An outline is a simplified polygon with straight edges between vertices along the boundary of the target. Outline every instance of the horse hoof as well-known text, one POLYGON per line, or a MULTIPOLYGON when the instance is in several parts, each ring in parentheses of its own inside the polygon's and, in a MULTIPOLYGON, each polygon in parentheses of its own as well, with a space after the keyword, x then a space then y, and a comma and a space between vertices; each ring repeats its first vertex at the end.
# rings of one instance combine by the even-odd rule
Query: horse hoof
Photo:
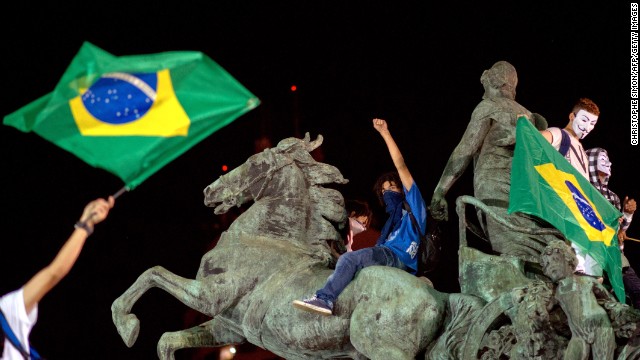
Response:
POLYGON ((140 322, 138 318, 133 314, 129 314, 124 316, 121 320, 117 326, 117 330, 127 347, 131 348, 136 341, 139 333, 140 326, 140 322))

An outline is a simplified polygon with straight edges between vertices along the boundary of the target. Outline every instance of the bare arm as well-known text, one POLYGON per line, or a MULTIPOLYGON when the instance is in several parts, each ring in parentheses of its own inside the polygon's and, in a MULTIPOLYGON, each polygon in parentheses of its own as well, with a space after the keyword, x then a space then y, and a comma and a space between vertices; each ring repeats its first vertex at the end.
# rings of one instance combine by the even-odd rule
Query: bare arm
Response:
POLYGON ((541 130, 540 132, 543 137, 550 143, 552 143, 553 139, 552 133, 548 130, 541 130))
POLYGON ((413 184, 413 178, 406 165, 403 157, 398 147, 388 129, 387 123, 384 119, 373 119, 373 127, 380 133, 386 144, 401 181, 405 189, 409 190, 413 184))
MULTIPOLYGON (((40 271, 28 281, 24 287, 24 295, 25 308, 28 314, 44 296, 67 275, 75 263, 84 245, 85 241, 89 235, 85 229, 80 228, 76 228, 60 250, 52 262, 40 271)), ((91 202, 86 206, 80 219, 81 222, 85 222, 90 229, 93 229, 94 225, 102 221, 107 217, 109 210, 114 204, 114 198, 111 196, 108 201, 103 199, 98 199, 91 202)))

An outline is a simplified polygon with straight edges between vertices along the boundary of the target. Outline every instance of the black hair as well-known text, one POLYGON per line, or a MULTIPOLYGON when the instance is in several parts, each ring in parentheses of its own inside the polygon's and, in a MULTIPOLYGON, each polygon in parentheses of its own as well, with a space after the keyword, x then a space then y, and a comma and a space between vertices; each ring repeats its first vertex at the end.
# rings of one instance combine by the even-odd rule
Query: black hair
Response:
POLYGON ((385 173, 378 177, 373 187, 373 190, 377 197, 379 201, 380 205, 384 207, 384 201, 382 193, 382 188, 383 184, 387 181, 395 183, 396 186, 401 187, 403 186, 398 173, 399 172, 393 171, 385 173))
MULTIPOLYGON (((348 217, 352 217, 350 213, 353 213, 353 217, 363 216, 367 216, 368 220, 367 224, 363 224, 367 227, 372 223, 373 217, 373 213, 369 206, 368 202, 363 200, 355 199, 345 199, 345 208, 348 217)), ((349 234, 350 228, 349 220, 347 219, 346 225, 342 228, 338 230, 346 246, 347 236, 349 234)))
POLYGON ((347 211, 347 215, 350 217, 356 217, 361 216, 365 216, 371 219, 372 215, 372 211, 369 206, 368 202, 363 200, 353 199, 349 199, 345 201, 345 207, 347 211))

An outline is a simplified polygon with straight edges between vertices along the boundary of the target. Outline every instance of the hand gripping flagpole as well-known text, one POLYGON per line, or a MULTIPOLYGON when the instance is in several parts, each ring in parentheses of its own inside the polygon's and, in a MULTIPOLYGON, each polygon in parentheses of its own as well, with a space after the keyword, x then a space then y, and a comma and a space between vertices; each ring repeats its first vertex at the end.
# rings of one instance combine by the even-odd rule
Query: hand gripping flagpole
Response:
MULTIPOLYGON (((81 220, 77 222, 74 226, 75 227, 84 229, 90 236, 93 232, 93 229, 90 227, 85 223, 96 215, 96 211, 90 213, 87 219, 83 221, 81 220)), ((115 199, 116 199, 125 192, 130 190, 129 189, 128 187, 124 186, 114 194, 111 196, 115 199)))

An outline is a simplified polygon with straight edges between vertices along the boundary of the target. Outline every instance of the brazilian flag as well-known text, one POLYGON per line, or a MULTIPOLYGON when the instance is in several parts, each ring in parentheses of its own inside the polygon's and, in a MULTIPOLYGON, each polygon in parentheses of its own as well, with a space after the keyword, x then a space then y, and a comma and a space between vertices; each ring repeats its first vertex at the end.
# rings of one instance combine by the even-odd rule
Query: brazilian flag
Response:
POLYGON ((220 66, 201 52, 181 51, 117 57, 85 41, 53 91, 5 117, 3 123, 25 132, 34 132, 58 146, 72 153, 87 163, 114 174, 123 180, 127 189, 131 190, 165 165, 213 133, 259 105, 260 101, 220 66))
POLYGON ((618 220, 622 214, 553 147, 526 118, 522 117, 517 121, 515 153, 512 164, 509 213, 520 212, 536 216, 548 222, 558 229, 564 236, 595 259, 607 273, 617 298, 623 303, 625 302, 624 286, 622 280, 621 255, 617 240, 618 220))

